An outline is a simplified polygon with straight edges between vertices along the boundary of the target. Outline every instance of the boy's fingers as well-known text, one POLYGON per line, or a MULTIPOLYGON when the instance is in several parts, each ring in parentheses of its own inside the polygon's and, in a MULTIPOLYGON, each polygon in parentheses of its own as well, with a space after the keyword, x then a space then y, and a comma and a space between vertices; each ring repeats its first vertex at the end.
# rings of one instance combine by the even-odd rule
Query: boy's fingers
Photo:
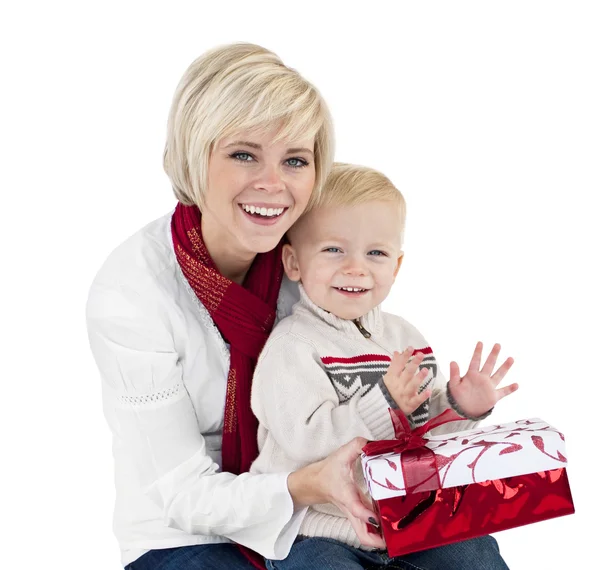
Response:
POLYGON ((450 371, 449 382, 451 386, 457 385, 459 384, 461 379, 460 374, 460 372, 458 364, 454 361, 453 360, 450 364, 450 371))
POLYGON ((406 385, 406 391, 410 394, 416 394, 419 388, 423 382, 427 377, 429 373, 429 369, 426 367, 424 367, 417 371, 416 371, 412 378, 408 382, 406 385))
POLYGON ((431 389, 427 389, 422 392, 420 396, 421 396, 421 401, 419 402, 419 406, 420 405, 432 396, 432 391, 431 389))
POLYGON ((493 382, 496 387, 502 380, 514 363, 514 358, 508 358, 497 371, 491 377, 493 382))
POLYGON ((394 351, 390 365, 388 371, 391 375, 396 376, 400 374, 404 366, 403 361, 403 354, 396 351, 394 351))
POLYGON ((482 352, 483 348, 483 343, 479 341, 476 345, 468 370, 471 371, 479 372, 480 368, 482 352))
POLYGON ((406 367, 411 357, 414 350, 411 346, 409 346, 401 353, 400 354, 400 360, 402 367, 400 370, 400 373, 406 367))
POLYGON ((404 383, 411 381, 424 358, 424 354, 420 353, 415 354, 406 365, 403 371, 404 379, 403 377, 404 383))
POLYGON ((496 343, 493 348, 485 362, 481 371, 484 375, 491 376, 495 366, 501 348, 500 344, 496 343))
POLYGON ((514 392, 518 389, 518 383, 514 383, 510 385, 496 390, 496 393, 497 401, 509 395, 514 392))
POLYGON ((429 390, 425 390, 419 394, 416 395, 414 401, 414 407, 413 411, 415 410, 424 402, 431 396, 431 390, 427 389, 429 390))
POLYGON ((398 377, 402 374, 413 351, 412 347, 409 347, 402 352, 394 351, 388 372, 393 376, 398 377))

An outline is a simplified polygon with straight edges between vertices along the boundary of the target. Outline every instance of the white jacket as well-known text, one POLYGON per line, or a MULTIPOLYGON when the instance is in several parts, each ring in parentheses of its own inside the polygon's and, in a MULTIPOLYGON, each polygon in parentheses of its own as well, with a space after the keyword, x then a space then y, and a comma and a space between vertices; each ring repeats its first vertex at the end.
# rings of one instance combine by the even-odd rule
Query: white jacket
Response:
MULTIPOLYGON (((292 500, 287 488, 288 471, 263 475, 245 474, 238 476, 221 472, 221 435, 229 359, 229 350, 208 314, 185 280, 174 255, 170 227, 171 213, 145 227, 122 244, 109 256, 92 284, 87 305, 87 320, 90 343, 102 380, 104 412, 113 436, 116 494, 114 530, 120 545, 124 566, 151 549, 231 541, 245 545, 269 558, 280 559, 286 556, 296 536, 306 509, 294 513, 292 500)), ((288 281, 280 294, 278 316, 288 314, 298 293, 288 281)))

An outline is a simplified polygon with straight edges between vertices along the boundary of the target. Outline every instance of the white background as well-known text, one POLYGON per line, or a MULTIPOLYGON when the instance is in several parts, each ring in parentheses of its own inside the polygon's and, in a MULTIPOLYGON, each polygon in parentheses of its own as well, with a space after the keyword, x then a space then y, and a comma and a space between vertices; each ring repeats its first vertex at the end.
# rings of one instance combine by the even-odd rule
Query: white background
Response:
POLYGON ((83 311, 90 281, 109 252, 138 228, 174 207, 174 199, 161 165, 167 115, 174 88, 189 63, 208 48, 232 41, 250 41, 269 47, 318 86, 331 106, 337 129, 337 159, 362 163, 384 170, 404 193, 408 203, 405 262, 386 308, 403 315, 420 328, 434 347, 445 373, 452 358, 465 367, 478 338, 489 348, 497 340, 516 361, 511 376, 522 388, 496 407, 497 422, 539 416, 565 432, 576 515, 499 533, 501 549, 512 570, 597 567, 598 474, 591 469, 598 441, 598 276, 600 157, 600 17, 596 2, 376 2, 132 2, 98 2, 20 2, 0 12, 0 72, 2 303, 1 426, 2 443, 1 564, 5 568, 119 569, 117 545, 111 530, 113 491, 110 436, 102 414, 99 377, 87 343, 83 311))

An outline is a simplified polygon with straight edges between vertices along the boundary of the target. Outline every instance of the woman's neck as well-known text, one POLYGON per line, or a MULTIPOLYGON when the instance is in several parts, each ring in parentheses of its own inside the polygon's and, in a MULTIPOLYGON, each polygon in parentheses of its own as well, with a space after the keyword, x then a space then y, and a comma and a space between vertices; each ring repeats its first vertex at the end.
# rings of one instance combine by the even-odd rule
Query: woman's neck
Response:
POLYGON ((231 242, 231 236, 219 231, 219 227, 211 223, 210 216, 202 216, 201 223, 202 237, 206 248, 217 268, 222 275, 232 281, 241 285, 257 254, 246 251, 242 251, 231 242))

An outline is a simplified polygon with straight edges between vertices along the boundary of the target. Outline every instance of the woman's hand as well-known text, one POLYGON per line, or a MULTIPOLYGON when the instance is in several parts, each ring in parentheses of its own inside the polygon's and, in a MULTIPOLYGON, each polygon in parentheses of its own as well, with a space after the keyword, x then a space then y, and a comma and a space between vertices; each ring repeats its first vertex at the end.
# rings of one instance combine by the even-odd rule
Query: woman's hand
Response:
POLYGON ((429 371, 425 366, 419 371, 419 367, 425 357, 420 351, 413 356, 413 347, 408 347, 401 353, 394 351, 392 359, 389 367, 383 378, 383 381, 390 395, 403 413, 407 416, 413 412, 426 400, 431 396, 431 390, 428 389, 418 393, 420 386, 427 377, 429 371))
POLYGON ((514 362, 513 358, 507 358, 494 374, 493 372, 501 347, 496 343, 480 371, 483 344, 478 341, 472 359, 466 374, 461 378, 457 362, 450 362, 450 371, 449 388, 452 396, 462 411, 472 417, 479 417, 494 407, 499 400, 517 390, 519 386, 515 383, 502 388, 497 387, 511 367, 514 362))
POLYGON ((350 522, 362 545, 377 548, 385 549, 385 543, 381 535, 372 533, 367 530, 367 525, 379 524, 377 516, 369 506, 369 501, 358 488, 354 479, 354 466, 361 453, 362 449, 367 442, 366 438, 355 438, 323 460, 309 465, 290 474, 288 481, 288 487, 296 508, 317 504, 331 503, 340 509, 350 522))

